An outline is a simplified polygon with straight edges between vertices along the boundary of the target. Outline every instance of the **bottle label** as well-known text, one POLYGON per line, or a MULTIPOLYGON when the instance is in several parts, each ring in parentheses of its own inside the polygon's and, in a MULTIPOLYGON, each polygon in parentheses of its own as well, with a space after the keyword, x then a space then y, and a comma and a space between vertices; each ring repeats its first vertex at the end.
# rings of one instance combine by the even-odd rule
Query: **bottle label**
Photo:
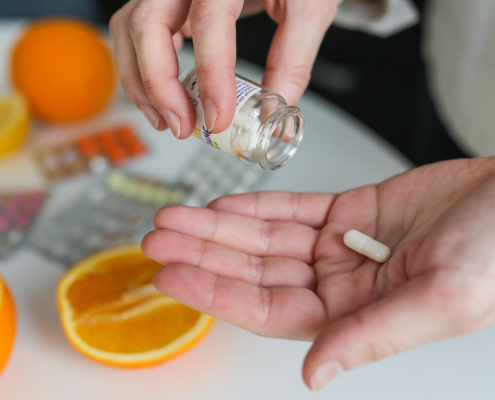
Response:
POLYGON ((210 145, 230 155, 236 156, 232 154, 230 140, 233 123, 239 111, 248 99, 261 90, 261 88, 236 76, 237 96, 236 112, 233 120, 228 129, 220 133, 213 134, 209 132, 205 124, 204 111, 200 98, 197 75, 195 70, 186 77, 182 83, 189 95, 191 101, 196 113, 196 124, 193 135, 210 145))

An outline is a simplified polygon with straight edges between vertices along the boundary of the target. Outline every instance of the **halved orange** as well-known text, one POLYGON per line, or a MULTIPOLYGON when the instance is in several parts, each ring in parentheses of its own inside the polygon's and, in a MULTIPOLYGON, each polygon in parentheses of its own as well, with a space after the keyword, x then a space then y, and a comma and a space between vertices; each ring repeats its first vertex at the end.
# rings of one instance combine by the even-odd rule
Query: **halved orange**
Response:
POLYGON ((200 340, 209 330, 214 322, 214 318, 187 307, 156 290, 153 285, 153 276, 162 265, 145 257, 137 243, 107 250, 92 255, 75 265, 62 277, 57 289, 57 300, 63 328, 70 343, 82 354, 96 361, 109 365, 126 368, 144 367, 162 363, 185 352, 200 340))
POLYGON ((28 131, 29 113, 27 103, 23 96, 16 92, 0 95, 0 156, 3 156, 19 149, 24 143, 26 139, 28 131))
POLYGON ((7 363, 13 346, 15 336, 16 324, 15 308, 11 294, 8 288, 0 275, 0 374, 7 363))

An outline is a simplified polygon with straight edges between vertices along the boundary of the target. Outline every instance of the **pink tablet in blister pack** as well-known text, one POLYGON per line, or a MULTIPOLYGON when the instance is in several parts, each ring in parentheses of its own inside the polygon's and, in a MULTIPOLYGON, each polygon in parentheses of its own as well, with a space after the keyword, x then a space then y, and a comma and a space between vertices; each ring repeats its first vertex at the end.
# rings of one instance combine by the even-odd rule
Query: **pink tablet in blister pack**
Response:
POLYGON ((43 191, 19 191, 11 190, 0 192, 0 259, 12 254, 17 247, 21 245, 25 238, 29 229, 41 208, 47 194, 43 191))

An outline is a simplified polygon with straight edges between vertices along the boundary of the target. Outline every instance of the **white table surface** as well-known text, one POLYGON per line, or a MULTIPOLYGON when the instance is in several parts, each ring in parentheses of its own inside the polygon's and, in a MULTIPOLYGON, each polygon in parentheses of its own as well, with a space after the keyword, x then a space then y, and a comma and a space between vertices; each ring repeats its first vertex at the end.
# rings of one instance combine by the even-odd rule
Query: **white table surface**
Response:
MULTIPOLYGON (((12 289, 17 306, 18 332, 15 347, 10 362, 0 378, 0 400, 72 400, 101 399, 138 400, 192 399, 196 400, 291 399, 369 399, 386 400, 447 399, 452 400, 471 399, 482 400, 495 398, 495 380, 491 372, 495 369, 495 327, 476 334, 429 345, 386 360, 345 373, 320 393, 313 394, 303 384, 300 373, 302 362, 310 344, 291 341, 262 338, 220 321, 200 344, 184 355, 161 366, 140 370, 120 370, 97 364, 78 354, 67 342, 60 326, 54 296, 55 285, 65 269, 25 245, 13 258, 0 263, 0 271, 12 289)), ((259 189, 305 191, 340 191, 359 185, 380 181, 410 167, 402 157, 371 132, 328 102, 308 92, 299 104, 307 120, 306 135, 298 152, 290 163, 278 171, 271 172, 259 189)), ((55 141, 98 125, 126 119, 135 125, 153 150, 149 157, 130 166, 131 171, 149 174, 169 181, 174 180, 203 144, 195 139, 179 142, 168 132, 154 132, 144 118, 128 101, 120 100, 110 110, 89 122, 69 127, 52 127, 35 124, 29 147, 35 147, 43 142, 55 141)), ((0 27, 0 88, 8 87, 5 68, 9 46, 22 24, 4 21, 0 27)), ((14 160, 0 161, 0 181, 36 181, 36 177, 26 178, 30 171, 12 168, 14 160)), ((83 186, 86 180, 78 179, 53 189, 48 209, 56 207, 57 201, 83 186)), ((237 72, 259 82, 262 70, 240 60, 237 72)), ((193 58, 189 49, 180 53, 181 63, 188 64, 193 58)))

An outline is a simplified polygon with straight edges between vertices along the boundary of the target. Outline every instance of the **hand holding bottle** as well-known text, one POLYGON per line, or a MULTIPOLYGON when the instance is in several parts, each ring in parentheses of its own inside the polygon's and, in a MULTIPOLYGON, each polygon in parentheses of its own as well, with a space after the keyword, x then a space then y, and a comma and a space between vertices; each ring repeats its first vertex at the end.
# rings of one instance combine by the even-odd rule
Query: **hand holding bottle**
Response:
POLYGON ((334 18, 339 0, 184 0, 130 0, 110 20, 110 31, 114 41, 117 66, 124 91, 156 129, 162 130, 169 127, 176 137, 183 139, 191 135, 195 125, 195 114, 188 95, 177 78, 179 70, 175 47, 180 46, 183 36, 191 35, 194 41, 196 63, 200 92, 207 125, 212 133, 222 132, 231 124, 235 113, 236 85, 234 73, 236 58, 235 23, 240 16, 259 12, 265 9, 270 17, 279 25, 270 49, 263 84, 284 97, 289 104, 296 104, 309 82, 311 69, 323 36, 334 18))

